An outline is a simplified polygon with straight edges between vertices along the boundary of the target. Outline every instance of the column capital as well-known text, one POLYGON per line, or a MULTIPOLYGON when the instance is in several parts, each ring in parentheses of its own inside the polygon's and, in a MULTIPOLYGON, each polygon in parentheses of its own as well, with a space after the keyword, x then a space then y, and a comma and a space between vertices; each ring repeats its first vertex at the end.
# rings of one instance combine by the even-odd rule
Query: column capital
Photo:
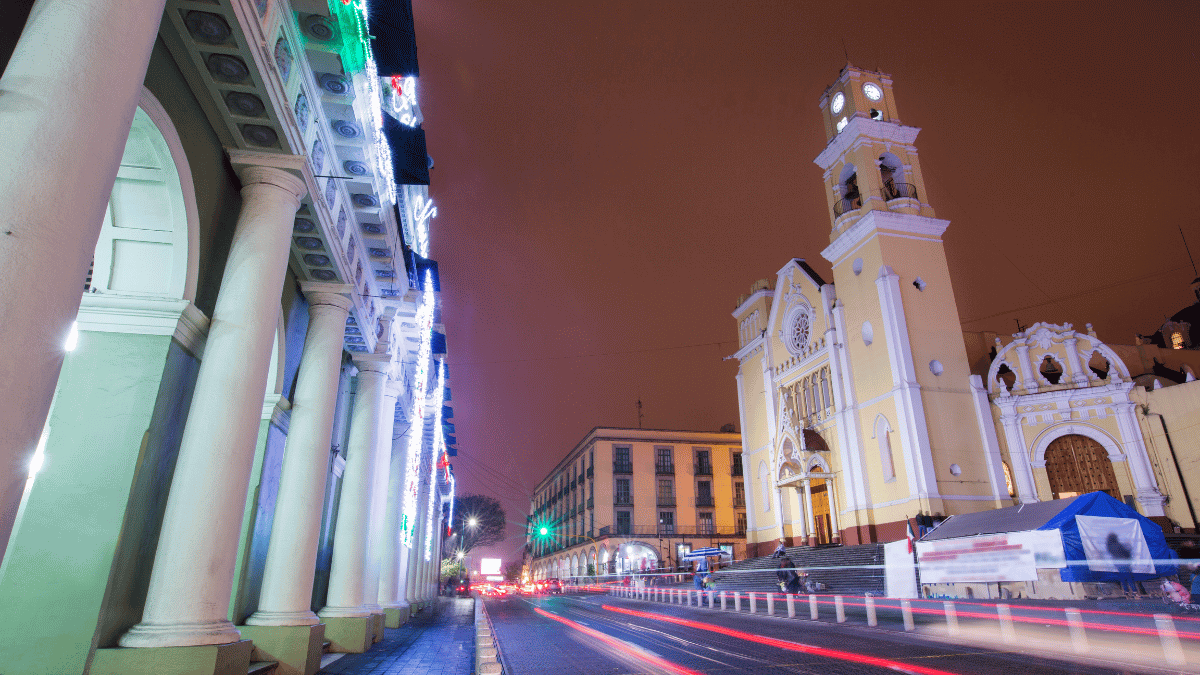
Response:
POLYGON ((298 201, 308 193, 308 183, 306 179, 307 159, 301 155, 289 155, 233 149, 227 149, 231 164, 236 172, 244 187, 254 184, 266 184, 274 186, 293 194, 298 201))
POLYGON ((390 372, 392 365, 391 356, 388 354, 356 354, 352 358, 355 367, 359 370, 360 374, 367 371, 375 372, 386 376, 390 372))
POLYGON ((307 281, 300 281, 300 287, 311 307, 317 305, 331 305, 349 311, 352 307, 352 302, 350 294, 354 292, 354 287, 348 284, 307 281))

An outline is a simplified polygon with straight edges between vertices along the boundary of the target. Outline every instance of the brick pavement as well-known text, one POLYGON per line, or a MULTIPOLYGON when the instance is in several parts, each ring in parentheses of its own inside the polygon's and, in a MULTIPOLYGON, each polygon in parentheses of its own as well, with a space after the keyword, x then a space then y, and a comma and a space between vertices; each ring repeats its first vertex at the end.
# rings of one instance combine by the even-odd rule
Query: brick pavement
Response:
POLYGON ((319 674, 371 675, 471 675, 474 663, 474 599, 439 598, 435 607, 420 613, 399 629, 385 629, 385 638, 365 653, 346 655, 320 670, 319 674))

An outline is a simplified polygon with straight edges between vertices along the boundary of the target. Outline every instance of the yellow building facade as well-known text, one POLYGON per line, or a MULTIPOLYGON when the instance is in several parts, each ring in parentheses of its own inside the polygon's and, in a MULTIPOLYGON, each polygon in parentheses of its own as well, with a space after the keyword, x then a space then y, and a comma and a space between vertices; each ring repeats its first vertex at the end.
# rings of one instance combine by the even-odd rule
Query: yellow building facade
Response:
MULTIPOLYGON (((1037 324, 1011 337, 963 334, 942 238, 950 223, 939 219, 928 202, 915 141, 920 130, 900 122, 890 76, 847 66, 819 100, 828 143, 815 162, 823 171, 832 219, 830 245, 820 253, 833 267, 831 284, 801 259, 789 260, 772 279, 758 281, 735 309, 739 338, 737 381, 743 439, 749 549, 762 555, 782 537, 792 544, 855 543, 903 539, 910 518, 947 516, 1103 489, 1134 504, 1147 516, 1193 528, 1195 520, 1184 497, 1187 472, 1174 457, 1162 457, 1153 441, 1154 413, 1143 409, 1155 394, 1134 382, 1147 360, 1143 354, 1133 375, 1116 350, 1102 343, 1092 331, 1077 334, 1070 325, 1037 324)), ((1197 351, 1136 347, 1157 352, 1152 358, 1200 368, 1197 351)), ((1195 396, 1175 396, 1167 414, 1178 418, 1194 413, 1195 396)))
POLYGON ((732 552, 744 539, 747 524, 740 435, 732 432, 673 431, 619 428, 594 428, 536 486, 531 501, 528 532, 528 569, 534 579, 558 578, 564 579, 636 572, 662 572, 679 570, 688 551, 709 546, 723 547, 732 552))

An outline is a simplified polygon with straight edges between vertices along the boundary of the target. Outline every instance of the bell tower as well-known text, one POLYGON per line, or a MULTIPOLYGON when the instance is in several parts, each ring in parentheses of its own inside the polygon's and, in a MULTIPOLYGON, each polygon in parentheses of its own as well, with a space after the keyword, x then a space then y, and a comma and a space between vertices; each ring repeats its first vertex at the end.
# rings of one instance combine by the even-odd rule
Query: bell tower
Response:
POLYGON ((982 417, 970 371, 942 238, 950 222, 937 219, 929 202, 915 144, 920 129, 901 123, 889 75, 846 65, 819 99, 828 143, 814 162, 823 169, 831 223, 830 244, 821 254, 832 263, 837 306, 842 317, 839 340, 852 365, 846 376, 853 391, 870 504, 888 504, 865 516, 879 525, 882 540, 894 538, 889 524, 897 524, 901 538, 906 514, 950 514, 998 507, 1004 483, 999 459, 984 452, 982 417))

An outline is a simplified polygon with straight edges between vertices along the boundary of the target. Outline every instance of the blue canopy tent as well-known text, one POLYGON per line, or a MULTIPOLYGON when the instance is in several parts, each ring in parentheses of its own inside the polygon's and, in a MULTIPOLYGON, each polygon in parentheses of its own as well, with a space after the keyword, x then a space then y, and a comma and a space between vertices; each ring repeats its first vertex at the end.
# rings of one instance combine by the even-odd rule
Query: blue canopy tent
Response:
POLYGON ((927 542, 982 535, 1059 530, 1067 566, 1061 570, 1061 580, 1073 582, 1119 582, 1131 579, 1139 581, 1176 574, 1177 566, 1168 562, 1175 557, 1166 542, 1161 527, 1129 506, 1106 493, 1097 491, 1069 498, 1026 504, 988 511, 952 516, 919 540, 927 542))

